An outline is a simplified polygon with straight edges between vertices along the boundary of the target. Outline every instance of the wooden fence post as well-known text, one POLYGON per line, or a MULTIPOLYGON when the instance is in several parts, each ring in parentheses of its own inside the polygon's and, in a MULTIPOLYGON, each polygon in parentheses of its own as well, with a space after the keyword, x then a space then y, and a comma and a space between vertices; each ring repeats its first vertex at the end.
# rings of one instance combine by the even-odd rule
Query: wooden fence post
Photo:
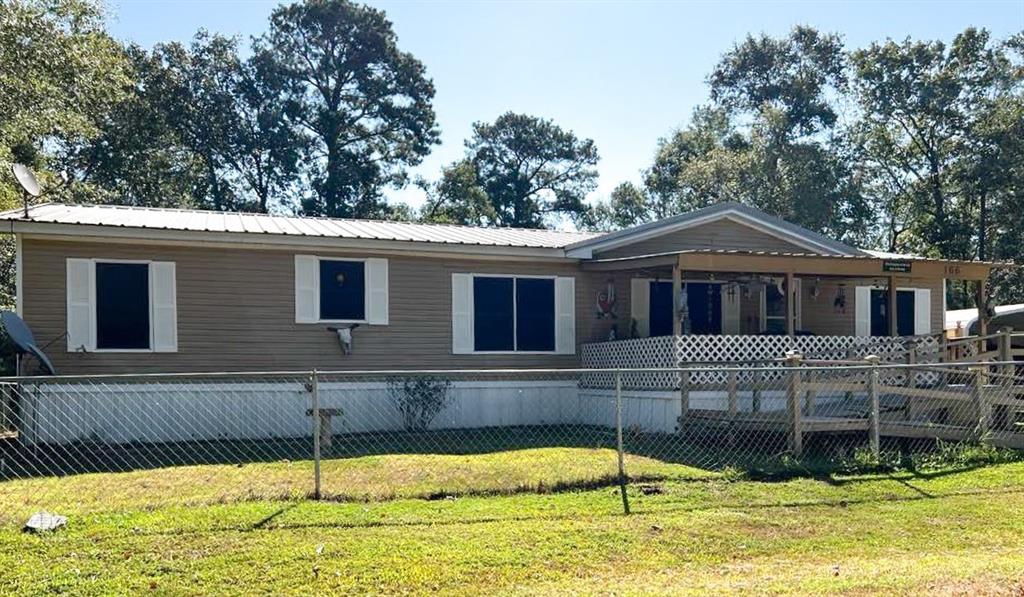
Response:
POLYGON ((800 354, 790 352, 787 356, 785 362, 788 368, 787 381, 787 414, 789 418, 789 446, 795 458, 802 458, 803 452, 803 440, 802 407, 800 399, 801 373, 799 368, 802 358, 800 354))
POLYGON ((872 456, 877 460, 880 455, 880 405, 878 389, 879 379, 879 365, 880 357, 873 355, 865 356, 865 360, 871 367, 868 377, 868 396, 869 408, 868 412, 869 426, 869 445, 872 456))

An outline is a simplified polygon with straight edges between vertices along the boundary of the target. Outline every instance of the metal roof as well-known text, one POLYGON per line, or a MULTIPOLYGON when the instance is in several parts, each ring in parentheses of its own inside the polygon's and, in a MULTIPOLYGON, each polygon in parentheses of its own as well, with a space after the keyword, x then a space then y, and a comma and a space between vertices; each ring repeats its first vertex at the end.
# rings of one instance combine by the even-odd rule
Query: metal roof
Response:
POLYGON ((602 233, 574 232, 534 229, 488 228, 452 225, 309 217, 283 216, 264 214, 105 205, 75 205, 48 203, 31 207, 27 219, 21 208, 0 213, 0 220, 65 225, 90 225, 116 228, 219 233, 234 233, 348 239, 419 242, 462 245, 559 249, 567 245, 598 236, 602 233))
POLYGON ((761 210, 736 202, 720 202, 704 208, 602 235, 580 240, 566 248, 572 250, 602 247, 629 243, 636 239, 659 234, 660 229, 666 232, 689 225, 708 222, 729 216, 738 218, 751 223, 757 223, 771 227, 787 237, 797 241, 802 240, 841 255, 861 255, 861 250, 771 215, 761 210))

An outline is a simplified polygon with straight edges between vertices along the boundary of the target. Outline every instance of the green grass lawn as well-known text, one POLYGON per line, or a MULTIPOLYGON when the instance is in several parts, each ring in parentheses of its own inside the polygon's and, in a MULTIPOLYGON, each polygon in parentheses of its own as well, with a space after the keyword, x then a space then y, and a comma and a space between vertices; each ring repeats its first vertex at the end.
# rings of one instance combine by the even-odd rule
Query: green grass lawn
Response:
POLYGON ((134 473, 136 493, 123 491, 119 475, 104 474, 0 483, 0 500, 59 488, 77 493, 67 529, 43 537, 20 533, 8 525, 0 530, 0 594, 32 594, 58 591, 87 594, 332 593, 554 594, 575 593, 844 593, 1021 594, 1024 580, 1024 462, 936 473, 847 476, 767 482, 741 481, 634 457, 632 469, 671 479, 633 484, 629 492, 635 514, 624 517, 615 487, 538 493, 514 491, 537 486, 542 479, 591 478, 615 470, 608 451, 572 448, 460 456, 374 456, 330 462, 329 494, 395 499, 343 502, 272 499, 307 490, 307 463, 246 465, 235 472, 258 466, 270 485, 281 481, 282 495, 224 495, 226 486, 193 488, 185 480, 231 478, 217 468, 173 469, 134 473), (485 486, 496 494, 427 500, 403 497, 485 486), (381 469, 401 470, 402 486, 380 482, 381 469))
MULTIPOLYGON (((325 459, 321 466, 322 497, 334 501, 377 501, 401 498, 435 498, 441 496, 495 495, 531 492, 537 493, 608 484, 616 477, 617 459, 615 450, 596 448, 558 448, 548 447, 470 454, 397 454, 325 459)), ((92 473, 53 477, 41 477, 0 482, 0 527, 23 523, 31 513, 43 509, 73 515, 140 510, 179 505, 206 505, 253 500, 294 500, 310 497, 315 486, 312 461, 282 461, 239 464, 213 464, 171 467, 118 473, 92 473)), ((651 458, 629 455, 626 462, 631 475, 638 479, 707 478, 716 474, 679 464, 665 463, 651 458)))

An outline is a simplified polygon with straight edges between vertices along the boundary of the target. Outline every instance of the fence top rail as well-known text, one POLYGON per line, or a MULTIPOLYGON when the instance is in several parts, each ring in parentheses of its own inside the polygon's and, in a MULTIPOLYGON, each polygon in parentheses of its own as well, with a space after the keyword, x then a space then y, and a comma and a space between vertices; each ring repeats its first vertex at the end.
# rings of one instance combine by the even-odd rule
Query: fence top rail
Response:
POLYGON ((691 363, 678 367, 535 368, 465 369, 403 369, 381 370, 321 370, 167 373, 107 374, 41 376, 12 376, 0 377, 0 385, 27 384, 48 384, 77 381, 86 382, 177 381, 182 382, 203 380, 228 381, 264 380, 271 378, 299 382, 308 380, 312 375, 340 377, 393 377, 426 375, 439 376, 475 376, 526 375, 613 374, 659 373, 666 374, 698 371, 731 372, 784 372, 790 370, 867 370, 875 368, 886 369, 953 369, 962 370, 984 366, 1021 365, 1015 361, 989 361, 982 363, 971 361, 944 363, 881 363, 873 365, 865 361, 833 362, 825 364, 817 361, 801 361, 799 366, 785 365, 785 358, 777 361, 740 363, 691 363))

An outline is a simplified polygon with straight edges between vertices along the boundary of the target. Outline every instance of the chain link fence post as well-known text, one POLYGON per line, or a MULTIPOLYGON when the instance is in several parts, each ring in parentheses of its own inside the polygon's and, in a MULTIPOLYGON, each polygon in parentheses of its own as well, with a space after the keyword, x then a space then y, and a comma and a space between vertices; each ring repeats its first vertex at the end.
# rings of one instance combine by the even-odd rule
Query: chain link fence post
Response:
POLYGON ((788 423, 789 447, 794 457, 799 460, 803 455, 803 435, 802 406, 800 398, 801 390, 801 373, 799 368, 802 360, 802 355, 790 351, 787 356, 785 362, 789 369, 787 377, 786 400, 787 415, 789 419, 788 423))
POLYGON ((630 515, 630 507, 627 492, 627 479, 624 458, 622 411, 622 381, 621 370, 617 369, 615 375, 615 405, 616 427, 617 456, 618 460, 618 477, 624 512, 626 515, 630 515))
POLYGON ((311 373, 310 383, 311 403, 311 415, 313 422, 313 448, 314 470, 314 499, 317 500, 321 499, 321 427, 322 424, 320 415, 319 396, 319 389, 318 385, 319 377, 317 370, 315 368, 311 373))
MULTIPOLYGON (((865 357, 865 361, 871 366, 868 376, 868 408, 869 430, 869 446, 872 457, 877 461, 880 456, 880 403, 878 387, 880 378, 879 373, 879 367, 880 357, 875 355, 870 355, 865 357)), ((910 369, 907 369, 908 375, 913 373, 910 369)))

